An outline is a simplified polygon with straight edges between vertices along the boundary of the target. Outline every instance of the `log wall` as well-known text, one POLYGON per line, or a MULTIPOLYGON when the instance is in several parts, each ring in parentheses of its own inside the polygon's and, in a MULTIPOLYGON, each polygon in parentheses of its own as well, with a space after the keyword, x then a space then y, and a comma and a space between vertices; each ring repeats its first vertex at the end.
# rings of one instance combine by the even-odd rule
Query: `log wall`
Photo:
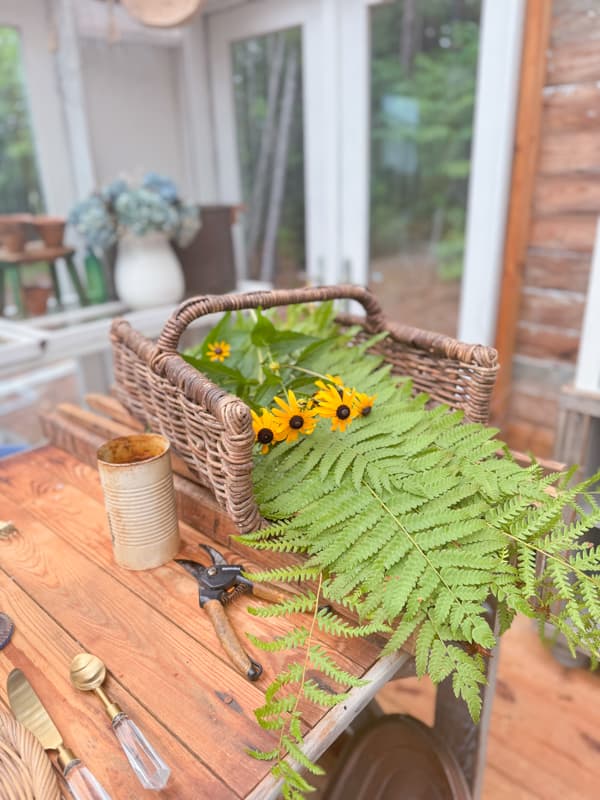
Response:
POLYGON ((524 265, 513 362, 511 392, 503 433, 512 447, 542 456, 550 456, 554 444, 558 397, 561 385, 573 379, 578 352, 597 217, 600 213, 600 3, 592 0, 553 0, 550 45, 547 56, 538 164, 532 200, 532 213, 524 265))

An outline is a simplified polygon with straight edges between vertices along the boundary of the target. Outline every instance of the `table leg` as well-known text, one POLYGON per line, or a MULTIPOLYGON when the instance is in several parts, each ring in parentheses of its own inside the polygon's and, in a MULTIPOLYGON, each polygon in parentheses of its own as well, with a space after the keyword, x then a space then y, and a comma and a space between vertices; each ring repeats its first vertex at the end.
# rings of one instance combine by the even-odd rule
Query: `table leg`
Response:
MULTIPOLYGON (((486 672, 487 684, 482 689, 482 710, 479 723, 474 723, 464 701, 457 699, 453 692, 451 679, 447 679, 440 684, 437 691, 434 728, 442 740, 448 744, 461 767, 471 791, 473 800, 480 800, 482 792, 487 740, 489 730, 499 656, 499 645, 495 646, 488 659, 486 672)), ((487 619, 497 637, 498 634, 495 605, 488 601, 487 619)))
POLYGON ((6 300, 5 283, 7 280, 7 270, 0 265, 0 316, 4 316, 5 310, 6 300))
POLYGON ((61 309, 63 308, 62 297, 57 273, 56 262, 50 260, 49 265, 55 299, 58 307, 61 309))
POLYGON ((13 301, 18 310, 19 314, 24 317, 25 311, 23 304, 21 290, 21 282, 19 268, 12 265, 7 271, 8 273, 8 282, 10 283, 13 297, 13 301))
POLYGON ((75 265, 71 256, 66 256, 64 260, 67 266, 70 278, 77 293, 79 299, 80 305, 84 306, 89 304, 89 302, 75 265))

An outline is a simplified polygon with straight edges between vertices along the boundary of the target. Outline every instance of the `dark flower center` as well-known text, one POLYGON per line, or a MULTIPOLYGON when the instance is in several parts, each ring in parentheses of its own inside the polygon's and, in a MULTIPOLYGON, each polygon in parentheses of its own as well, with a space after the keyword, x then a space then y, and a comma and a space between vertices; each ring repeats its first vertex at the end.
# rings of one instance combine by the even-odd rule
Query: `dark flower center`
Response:
POLYGON ((370 406, 365 406, 361 411, 361 415, 363 416, 367 416, 371 413, 372 409, 372 407, 370 406))
POLYGON ((214 349, 214 353, 218 355, 222 354, 222 352, 223 352, 221 347, 215 347, 214 349))
POLYGON ((257 436, 257 440, 262 444, 267 444, 271 443, 274 437, 273 431, 268 428, 263 428, 258 431, 257 436))
POLYGON ((350 409, 347 405, 343 404, 338 407, 336 411, 336 415, 339 419, 343 420, 347 419, 350 415, 350 409))
POLYGON ((298 430, 303 426, 304 420, 302 416, 298 415, 293 415, 289 421, 290 428, 298 430))

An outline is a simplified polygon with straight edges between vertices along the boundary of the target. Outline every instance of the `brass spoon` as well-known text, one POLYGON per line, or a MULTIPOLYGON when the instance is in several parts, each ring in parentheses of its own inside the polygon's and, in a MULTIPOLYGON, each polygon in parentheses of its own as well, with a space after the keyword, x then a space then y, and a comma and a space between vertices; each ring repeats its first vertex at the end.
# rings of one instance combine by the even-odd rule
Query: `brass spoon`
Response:
POLYGON ((144 788, 157 790, 164 789, 170 776, 170 770, 135 724, 116 703, 112 702, 102 688, 106 675, 106 668, 101 659, 89 653, 80 653, 73 658, 70 668, 70 679, 73 686, 82 691, 94 691, 102 702, 111 721, 112 727, 136 775, 144 788))

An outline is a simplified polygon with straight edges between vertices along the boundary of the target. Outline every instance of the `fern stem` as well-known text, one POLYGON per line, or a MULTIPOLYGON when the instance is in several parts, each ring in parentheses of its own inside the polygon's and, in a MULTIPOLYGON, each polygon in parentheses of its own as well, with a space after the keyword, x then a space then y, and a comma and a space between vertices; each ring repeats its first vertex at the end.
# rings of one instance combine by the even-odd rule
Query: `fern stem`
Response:
POLYGON ((362 481, 363 484, 380 504, 384 510, 394 521, 409 540, 414 548, 418 551, 445 587, 450 593, 457 604, 461 604, 458 598, 450 585, 446 582, 441 573, 419 545, 414 537, 409 532, 398 517, 391 510, 381 498, 367 482, 362 481))
MULTIPOLYGON (((311 623, 305 644, 306 652, 301 676, 299 684, 299 688, 294 706, 289 716, 290 721, 293 719, 298 708, 303 693, 303 689, 306 678, 306 673, 310 658, 310 648, 312 639, 318 616, 323 577, 322 573, 319 573, 314 610, 311 623)), ((284 760, 286 753, 283 747, 283 739, 290 726, 288 723, 287 730, 285 726, 281 730, 278 748, 279 755, 277 764, 284 760)))
POLYGON ((316 377, 320 379, 327 380, 326 376, 322 374, 296 365, 291 364, 286 366, 290 369, 304 373, 313 377, 316 377))

